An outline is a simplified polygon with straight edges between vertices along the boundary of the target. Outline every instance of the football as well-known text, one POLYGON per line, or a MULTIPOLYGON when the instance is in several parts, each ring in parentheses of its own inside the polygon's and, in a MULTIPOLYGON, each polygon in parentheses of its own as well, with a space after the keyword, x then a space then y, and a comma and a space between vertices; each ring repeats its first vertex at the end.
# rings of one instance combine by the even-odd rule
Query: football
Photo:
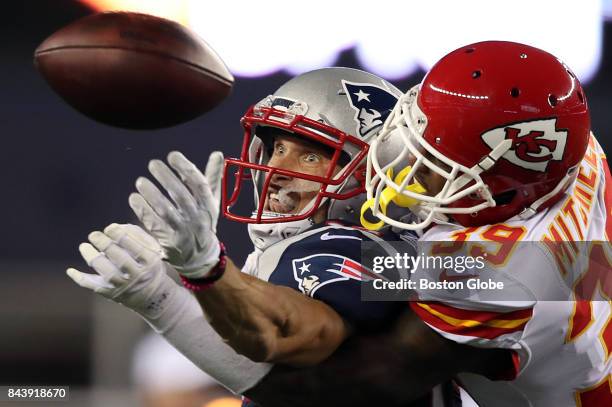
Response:
POLYGON ((234 79, 222 60, 210 46, 187 28, 175 22, 145 14, 126 12, 107 12, 87 16, 55 32, 35 50, 34 63, 51 88, 75 109, 95 120, 114 126, 133 129, 157 129, 183 123, 199 116, 220 104, 230 93, 234 79))

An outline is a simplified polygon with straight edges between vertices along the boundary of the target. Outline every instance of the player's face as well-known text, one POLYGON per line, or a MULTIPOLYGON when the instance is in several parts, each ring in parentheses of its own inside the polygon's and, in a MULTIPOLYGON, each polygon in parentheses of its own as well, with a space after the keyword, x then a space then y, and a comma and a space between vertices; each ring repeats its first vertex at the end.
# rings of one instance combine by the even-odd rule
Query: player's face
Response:
MULTIPOLYGON (((311 175, 325 176, 331 163, 332 153, 323 147, 289 135, 274 135, 273 140, 273 145, 268 166, 289 170, 311 175)), ((273 174, 266 196, 265 209, 273 212, 287 214, 299 214, 317 194, 321 186, 320 183, 278 174, 273 174)), ((334 175, 340 170, 340 166, 336 166, 334 175)))
MULTIPOLYGON (((425 165, 422 164, 416 169, 415 178, 426 190, 426 194, 430 196, 435 196, 443 189, 446 179, 442 176, 425 165)), ((429 160, 445 171, 450 171, 450 167, 439 160, 423 149, 420 148, 421 153, 429 160)))

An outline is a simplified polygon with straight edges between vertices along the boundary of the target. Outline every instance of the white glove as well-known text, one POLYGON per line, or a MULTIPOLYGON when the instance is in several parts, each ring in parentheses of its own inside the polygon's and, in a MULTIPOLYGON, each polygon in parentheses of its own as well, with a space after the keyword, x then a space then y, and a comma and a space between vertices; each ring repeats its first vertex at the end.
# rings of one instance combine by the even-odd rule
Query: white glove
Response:
POLYGON ((91 243, 83 243, 78 247, 85 260, 98 274, 83 273, 70 267, 67 271, 68 276, 79 285, 125 305, 140 314, 155 331, 165 337, 171 344, 199 367, 233 392, 240 394, 251 388, 263 378, 272 368, 270 364, 254 362, 231 349, 208 323, 199 304, 190 291, 175 283, 166 273, 167 263, 162 260, 162 249, 157 243, 155 239, 138 226, 112 224, 100 232, 92 232, 88 237, 91 243))
POLYGON ((206 167, 205 176, 180 152, 172 151, 166 159, 176 174, 160 160, 151 160, 148 167, 153 177, 161 184, 173 201, 172 203, 148 178, 140 177, 136 182, 137 193, 130 194, 129 205, 147 230, 157 239, 166 252, 166 259, 179 273, 188 278, 204 278, 219 261, 220 248, 216 233, 220 207, 220 191, 223 163, 223 156, 221 152, 212 152, 206 167))
POLYGON ((68 276, 80 286, 91 290, 116 302, 120 303, 141 314, 152 317, 161 304, 168 296, 168 292, 175 290, 178 286, 166 273, 166 264, 162 259, 162 250, 155 240, 142 229, 135 225, 127 225, 111 224, 103 232, 95 231, 89 234, 88 238, 91 243, 83 243, 79 245, 79 250, 86 263, 95 270, 97 274, 84 273, 72 268, 67 269, 68 276))

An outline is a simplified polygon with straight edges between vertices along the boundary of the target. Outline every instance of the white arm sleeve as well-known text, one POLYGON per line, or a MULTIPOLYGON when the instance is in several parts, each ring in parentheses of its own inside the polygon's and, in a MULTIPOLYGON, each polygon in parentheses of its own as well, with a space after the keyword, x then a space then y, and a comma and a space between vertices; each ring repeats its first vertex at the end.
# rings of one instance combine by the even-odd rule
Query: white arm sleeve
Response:
POLYGON ((237 394, 241 394, 256 385, 272 368, 271 364, 254 362, 244 356, 237 354, 214 330, 207 321, 199 304, 191 292, 175 283, 171 278, 166 276, 164 283, 160 285, 158 300, 139 312, 140 314, 155 331, 160 334, 174 347, 183 354, 198 367, 231 391, 237 394))

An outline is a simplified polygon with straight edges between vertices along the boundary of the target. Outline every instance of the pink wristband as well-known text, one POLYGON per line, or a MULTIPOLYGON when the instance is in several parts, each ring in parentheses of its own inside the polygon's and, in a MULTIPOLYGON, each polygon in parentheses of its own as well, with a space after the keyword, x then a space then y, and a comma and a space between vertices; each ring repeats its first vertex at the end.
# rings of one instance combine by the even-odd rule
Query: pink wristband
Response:
POLYGON ((180 275, 180 278, 184 287, 195 292, 201 291, 211 287, 216 281, 222 277, 225 271, 227 263, 226 250, 224 244, 219 241, 220 249, 219 262, 215 266, 209 273, 206 277, 195 279, 190 279, 180 275))

